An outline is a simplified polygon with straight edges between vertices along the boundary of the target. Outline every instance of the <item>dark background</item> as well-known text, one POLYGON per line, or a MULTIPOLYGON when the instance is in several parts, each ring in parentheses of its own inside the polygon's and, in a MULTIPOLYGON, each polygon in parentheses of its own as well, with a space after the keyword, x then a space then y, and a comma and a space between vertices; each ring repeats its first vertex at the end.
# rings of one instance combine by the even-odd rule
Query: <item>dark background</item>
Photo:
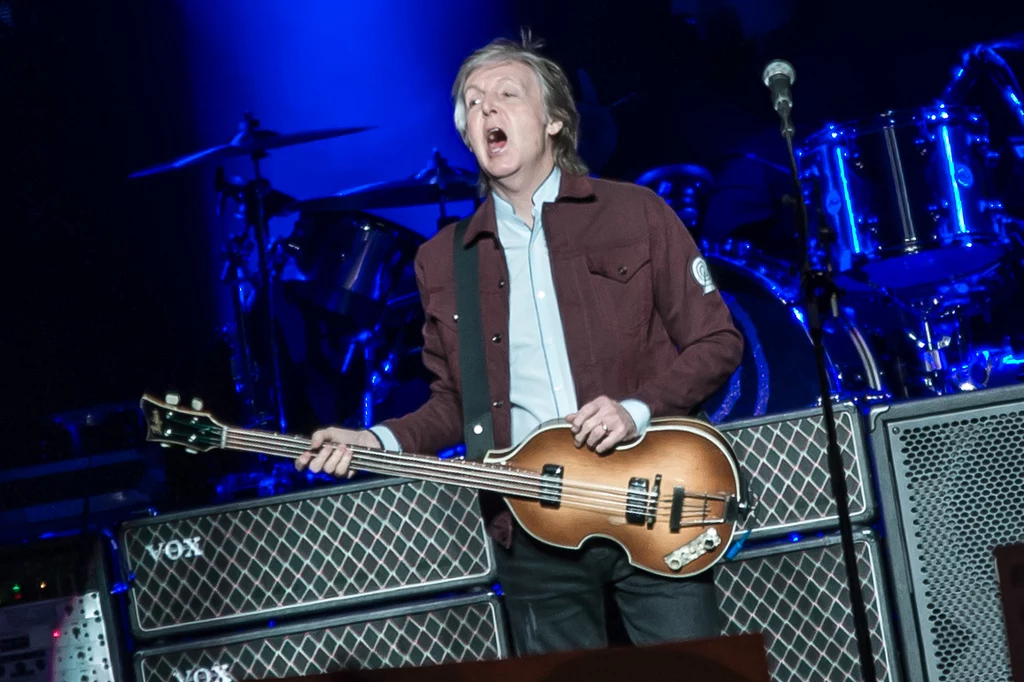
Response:
MULTIPOLYGON (((219 142, 196 134, 186 18, 185 2, 72 3, 0 1, 0 224, 3 236, 2 378, 2 426, 9 439, 1 457, 9 464, 33 457, 33 424, 47 414, 110 402, 137 400, 143 390, 202 389, 223 380, 215 371, 214 330, 221 323, 214 290, 217 255, 208 232, 209 208, 197 191, 196 174, 171 174, 155 182, 127 181, 129 172, 219 142)), ((655 165, 686 162, 715 167, 730 150, 750 150, 784 164, 783 146, 759 71, 770 58, 787 58, 797 69, 795 118, 799 134, 809 134, 824 123, 930 104, 940 95, 961 52, 969 46, 1024 30, 1024 3, 992 2, 942 3, 907 0, 846 2, 600 2, 525 0, 506 4, 501 22, 509 36, 528 23, 570 74, 586 68, 603 106, 629 97, 609 111, 618 141, 599 174, 631 180, 655 165)), ((980 85, 971 101, 1000 107, 980 85)), ((453 10, 465 22, 474 5, 463 3, 453 10)), ((594 144, 610 132, 591 125, 594 144)), ((1005 122, 993 117, 994 133, 1005 122)), ((435 9, 444 20, 446 2, 435 9)))

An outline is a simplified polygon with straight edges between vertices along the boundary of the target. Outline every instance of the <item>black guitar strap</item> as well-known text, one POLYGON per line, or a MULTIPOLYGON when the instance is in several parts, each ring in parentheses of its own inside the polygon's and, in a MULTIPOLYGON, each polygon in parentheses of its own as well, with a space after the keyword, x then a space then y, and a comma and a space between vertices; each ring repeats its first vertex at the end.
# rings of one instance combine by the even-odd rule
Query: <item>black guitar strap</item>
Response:
POLYGON ((489 391, 481 316, 479 277, 479 259, 477 241, 468 247, 462 245, 470 221, 467 217, 456 225, 453 238, 457 316, 456 323, 458 328, 464 426, 464 438, 467 460, 481 460, 488 450, 494 447, 489 391))

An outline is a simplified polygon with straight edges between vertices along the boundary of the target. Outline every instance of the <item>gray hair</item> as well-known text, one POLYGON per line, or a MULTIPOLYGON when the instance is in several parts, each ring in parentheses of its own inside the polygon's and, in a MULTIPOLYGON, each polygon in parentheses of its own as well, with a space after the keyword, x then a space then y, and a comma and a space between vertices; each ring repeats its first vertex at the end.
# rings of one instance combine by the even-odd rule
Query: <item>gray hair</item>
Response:
MULTIPOLYGON (((571 85, 562 68, 553 61, 539 54, 538 50, 543 46, 542 41, 534 41, 529 30, 525 29, 521 32, 521 42, 504 39, 495 40, 471 54, 462 64, 457 75, 452 92, 455 125, 468 147, 467 118, 464 92, 469 75, 479 68, 504 62, 520 62, 531 68, 539 81, 547 122, 559 121, 563 124, 561 130, 554 136, 553 151, 555 165, 565 172, 584 175, 588 173, 588 168, 577 152, 580 132, 580 116, 573 97, 571 85)), ((481 195, 485 195, 490 189, 490 180, 481 168, 479 186, 481 195)))

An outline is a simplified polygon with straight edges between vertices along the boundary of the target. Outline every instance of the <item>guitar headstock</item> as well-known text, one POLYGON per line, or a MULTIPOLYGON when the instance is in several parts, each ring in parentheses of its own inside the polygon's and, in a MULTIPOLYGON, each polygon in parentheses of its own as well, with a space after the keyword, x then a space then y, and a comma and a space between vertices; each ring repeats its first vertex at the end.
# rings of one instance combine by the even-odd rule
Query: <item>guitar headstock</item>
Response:
POLYGON ((171 445, 179 445, 185 447, 188 452, 204 452, 221 448, 226 431, 226 427, 218 422, 208 413, 200 411, 203 403, 195 399, 192 404, 193 409, 184 409, 178 406, 179 398, 174 395, 168 395, 165 400, 160 400, 148 395, 144 395, 140 404, 147 426, 146 441, 160 442, 165 448, 171 445))

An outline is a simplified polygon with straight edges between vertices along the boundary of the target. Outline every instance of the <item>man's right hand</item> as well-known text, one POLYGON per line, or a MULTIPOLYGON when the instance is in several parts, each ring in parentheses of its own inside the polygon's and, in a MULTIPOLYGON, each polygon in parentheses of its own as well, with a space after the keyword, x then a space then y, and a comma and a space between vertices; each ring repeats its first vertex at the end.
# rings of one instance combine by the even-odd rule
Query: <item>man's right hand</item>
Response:
POLYGON ((351 478, 355 472, 350 470, 352 455, 349 445, 375 449, 382 449, 382 443, 374 433, 368 430, 351 430, 332 427, 316 431, 312 436, 310 448, 294 461, 296 469, 301 471, 307 468, 314 473, 324 472, 339 478, 345 476, 351 478))

